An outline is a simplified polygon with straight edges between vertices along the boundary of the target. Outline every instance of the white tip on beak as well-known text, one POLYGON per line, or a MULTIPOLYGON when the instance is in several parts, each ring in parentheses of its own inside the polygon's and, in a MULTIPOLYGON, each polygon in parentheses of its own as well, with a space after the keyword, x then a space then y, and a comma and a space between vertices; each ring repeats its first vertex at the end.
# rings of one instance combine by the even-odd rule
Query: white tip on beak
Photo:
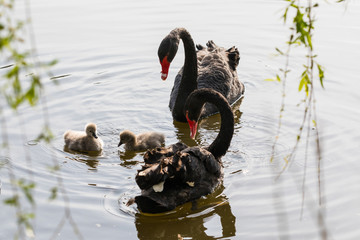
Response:
POLYGON ((162 80, 166 80, 167 76, 167 74, 165 73, 161 73, 161 76, 162 80))

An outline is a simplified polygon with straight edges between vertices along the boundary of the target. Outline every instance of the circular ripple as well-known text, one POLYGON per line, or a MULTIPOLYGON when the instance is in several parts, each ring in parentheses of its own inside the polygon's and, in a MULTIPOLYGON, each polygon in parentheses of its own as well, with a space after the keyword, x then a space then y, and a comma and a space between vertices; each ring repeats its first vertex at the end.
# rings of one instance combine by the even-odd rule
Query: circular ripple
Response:
POLYGON ((10 161, 10 159, 9 158, 4 156, 0 156, 0 170, 3 166, 4 168, 10 161))
POLYGON ((31 140, 27 142, 26 145, 31 146, 35 146, 39 144, 39 141, 37 140, 31 140))
POLYGON ((218 207, 224 205, 229 204, 228 199, 223 192, 225 187, 221 184, 213 193, 202 197, 195 201, 195 203, 189 202, 179 206, 173 210, 167 212, 155 214, 143 213, 138 210, 136 203, 127 204, 132 201, 135 196, 140 194, 140 190, 136 187, 123 191, 118 190, 116 191, 112 191, 104 196, 103 202, 105 210, 113 215, 120 217, 135 217, 138 219, 149 218, 150 216, 154 220, 166 219, 170 220, 188 218, 195 218, 203 216, 203 217, 211 215, 216 213, 218 207))
MULTIPOLYGON (((128 206, 128 201, 132 199, 136 194, 134 193, 136 193, 135 188, 134 190, 123 192, 122 193, 119 189, 118 191, 113 191, 105 195, 104 198, 103 203, 105 210, 113 215, 120 217, 133 217, 139 212, 136 207, 136 204, 131 204, 133 205, 128 206)), ((137 194, 139 194, 138 191, 137 194)))

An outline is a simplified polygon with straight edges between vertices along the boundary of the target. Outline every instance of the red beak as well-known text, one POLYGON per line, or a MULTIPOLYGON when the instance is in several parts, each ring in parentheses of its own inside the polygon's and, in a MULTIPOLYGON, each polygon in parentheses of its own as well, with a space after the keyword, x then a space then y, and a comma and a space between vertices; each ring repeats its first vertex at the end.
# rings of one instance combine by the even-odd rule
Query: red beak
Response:
POLYGON ((186 112, 186 118, 188 122, 190 129, 190 136, 193 140, 194 139, 197 131, 197 126, 199 124, 195 121, 194 120, 190 120, 188 116, 188 112, 186 112))
POLYGON ((168 71, 170 66, 170 62, 168 62, 167 57, 166 55, 162 60, 163 61, 160 61, 162 67, 161 76, 162 80, 166 80, 166 79, 168 75, 168 71))

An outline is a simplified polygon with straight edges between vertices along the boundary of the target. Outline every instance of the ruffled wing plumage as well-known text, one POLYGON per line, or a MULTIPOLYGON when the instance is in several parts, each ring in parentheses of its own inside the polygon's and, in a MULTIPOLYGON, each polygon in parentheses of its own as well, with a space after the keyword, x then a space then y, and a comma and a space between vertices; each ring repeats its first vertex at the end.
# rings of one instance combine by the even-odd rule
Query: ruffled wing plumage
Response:
POLYGON ((145 165, 138 172, 136 176, 136 181, 138 185, 142 190, 142 194, 134 198, 140 210, 151 213, 168 211, 173 209, 177 206, 189 201, 191 201, 208 194, 212 192, 222 178, 222 167, 220 161, 216 160, 213 155, 204 148, 194 147, 189 148, 184 144, 179 142, 167 148, 160 148, 149 151, 144 155, 145 165))
MULTIPOLYGON (((198 88, 211 88, 221 93, 228 101, 230 105, 236 102, 244 93, 244 87, 243 83, 239 81, 236 69, 239 63, 240 58, 240 54, 237 48, 232 47, 227 50, 218 46, 212 41, 208 41, 205 47, 200 44, 196 45, 197 50, 198 78, 197 77, 198 84, 198 88)), ((181 80, 183 67, 175 78, 174 85, 171 92, 169 104, 170 109, 172 110, 175 104, 176 99, 181 80)), ((208 103, 205 106, 201 116, 204 117, 211 115, 218 112, 217 108, 213 105, 208 103)))

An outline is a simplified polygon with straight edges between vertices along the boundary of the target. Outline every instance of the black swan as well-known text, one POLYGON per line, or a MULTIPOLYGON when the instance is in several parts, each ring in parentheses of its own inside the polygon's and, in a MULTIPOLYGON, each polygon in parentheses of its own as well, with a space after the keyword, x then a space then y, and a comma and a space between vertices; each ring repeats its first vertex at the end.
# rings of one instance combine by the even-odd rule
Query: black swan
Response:
MULTIPOLYGON (((196 46, 199 51, 196 51, 193 40, 188 31, 183 28, 174 28, 162 41, 158 50, 158 56, 162 67, 161 78, 166 81, 169 67, 177 52, 180 39, 183 41, 185 53, 185 60, 184 65, 177 75, 170 96, 169 106, 174 120, 182 122, 187 122, 183 110, 185 102, 190 93, 196 89, 205 88, 211 88, 221 93, 231 105, 243 95, 244 91, 244 85, 239 81, 236 70, 240 57, 239 52, 236 47, 232 47, 227 50, 216 45, 213 41, 209 41, 206 48, 200 45, 196 46)), ((206 104, 201 114, 201 118, 211 115, 219 111, 213 104, 206 104)))
POLYGON ((165 137, 162 133, 152 132, 147 132, 136 135, 132 132, 128 130, 125 130, 120 133, 120 141, 118 145, 118 147, 123 144, 125 144, 125 150, 130 151, 142 151, 152 149, 157 147, 161 147, 165 142, 165 137))
POLYGON ((142 192, 140 196, 136 196, 134 200, 141 211, 148 213, 158 213, 171 210, 178 206, 187 202, 195 200, 205 195, 212 193, 222 180, 223 176, 221 157, 225 154, 230 145, 234 129, 234 117, 230 106, 226 99, 219 93, 214 90, 205 88, 196 90, 189 95, 184 107, 186 117, 189 124, 192 138, 195 137, 198 121, 204 104, 207 102, 214 104, 219 110, 221 117, 221 127, 218 135, 211 145, 205 148, 197 147, 189 147, 184 144, 179 142, 168 147, 158 148, 146 152, 144 156, 145 165, 138 172, 135 179, 142 192))

